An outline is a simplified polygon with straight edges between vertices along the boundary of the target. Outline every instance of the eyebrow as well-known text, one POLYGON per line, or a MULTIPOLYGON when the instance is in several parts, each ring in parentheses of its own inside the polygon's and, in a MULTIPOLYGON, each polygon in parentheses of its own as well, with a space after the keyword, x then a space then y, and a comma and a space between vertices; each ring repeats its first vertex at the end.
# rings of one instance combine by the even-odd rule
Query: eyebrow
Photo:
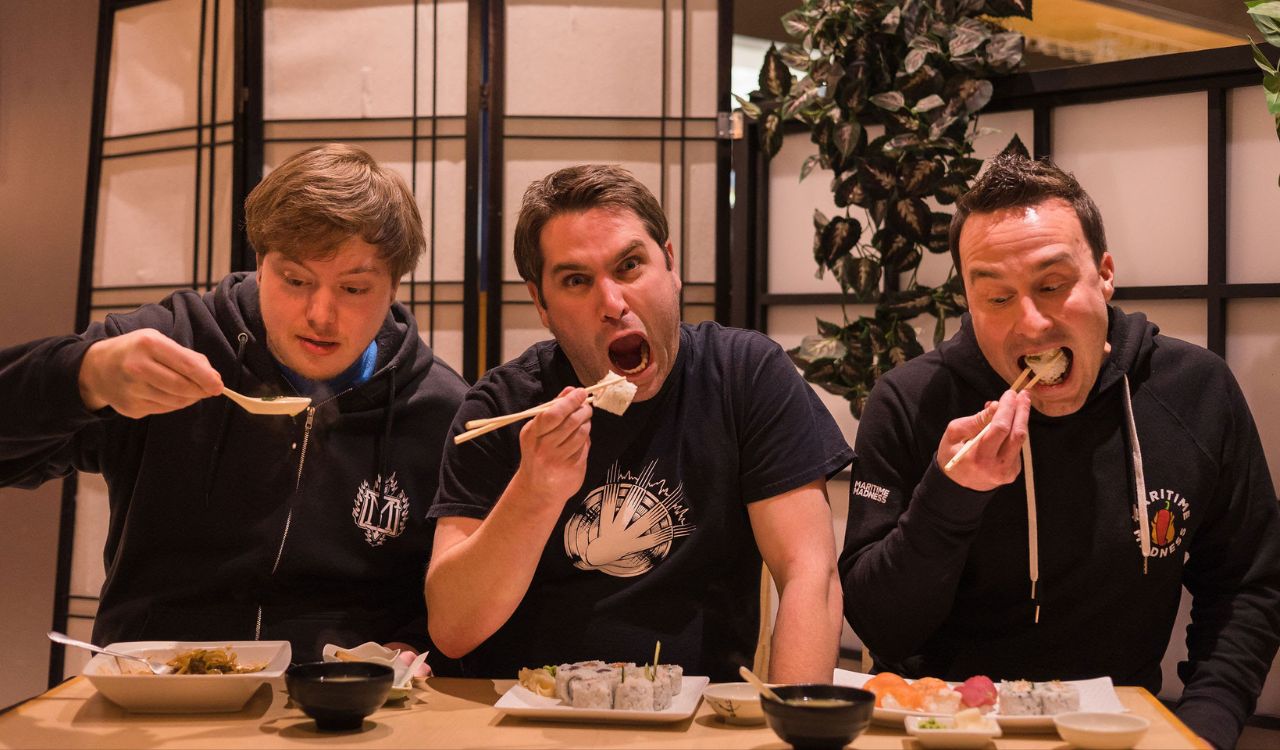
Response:
MULTIPOLYGON (((376 274, 379 270, 374 263, 364 263, 339 272, 338 275, 343 277, 370 274, 376 274)), ((295 268, 309 273, 311 272, 304 263, 299 262, 283 256, 281 260, 285 264, 284 268, 295 268)))
MULTIPOLYGON (((624 258, 632 253, 636 250, 644 248, 644 242, 639 239, 634 239, 615 254, 611 260, 612 264, 619 262, 624 258)), ((571 271, 579 271, 584 270, 588 267, 584 264, 569 262, 562 262, 553 265, 548 273, 555 275, 562 272, 571 271)))
MULTIPOLYGON (((1047 270, 1053 266, 1063 262, 1070 260, 1070 252, 1064 251, 1055 254, 1036 264, 1032 271, 1038 273, 1047 270)), ((970 269, 968 273, 970 282, 985 279, 999 280, 1003 278, 1001 274, 994 270, 978 266, 980 267, 970 269)))

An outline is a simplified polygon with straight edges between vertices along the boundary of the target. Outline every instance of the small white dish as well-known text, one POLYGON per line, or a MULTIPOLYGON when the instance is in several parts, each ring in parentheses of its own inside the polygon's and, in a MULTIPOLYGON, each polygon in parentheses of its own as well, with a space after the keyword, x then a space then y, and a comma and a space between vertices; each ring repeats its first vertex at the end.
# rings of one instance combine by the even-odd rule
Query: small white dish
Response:
POLYGON ((915 738, 923 748, 946 748, 960 750, 986 748, 994 739, 1003 735, 1000 726, 993 719, 984 719, 983 726, 968 728, 956 728, 954 717, 938 716, 911 716, 904 717, 904 725, 908 734, 915 738), (921 724, 938 723, 938 728, 921 727, 921 724))
POLYGON ((1061 738, 1080 750, 1127 750, 1135 746, 1149 729, 1150 723, 1147 719, 1131 714, 1088 712, 1075 712, 1054 715, 1054 724, 1061 738))
POLYGON ((755 687, 747 683, 736 682, 734 683, 717 683, 709 685, 703 690, 703 697, 711 706, 717 715, 721 717, 726 723, 748 725, 764 723, 765 719, 761 705, 759 693, 755 687))
POLYGON ((387 648, 373 641, 351 648, 345 648, 332 644, 326 644, 322 650, 322 659, 327 662, 338 661, 358 661, 376 663, 391 667, 394 673, 392 686, 387 700, 397 700, 407 697, 412 689, 412 676, 418 665, 425 661, 426 653, 419 654, 413 665, 406 664, 398 658, 401 651, 387 648))
POLYGON ((291 647, 287 641, 234 641, 200 642, 146 641, 114 643, 109 646, 111 650, 165 661, 182 652, 194 649, 229 649, 236 654, 236 661, 242 665, 266 665, 261 671, 238 674, 157 674, 132 672, 130 668, 140 666, 103 654, 95 655, 85 666, 83 674, 105 698, 129 711, 145 713, 202 713, 239 711, 263 683, 282 676, 291 659, 291 647))

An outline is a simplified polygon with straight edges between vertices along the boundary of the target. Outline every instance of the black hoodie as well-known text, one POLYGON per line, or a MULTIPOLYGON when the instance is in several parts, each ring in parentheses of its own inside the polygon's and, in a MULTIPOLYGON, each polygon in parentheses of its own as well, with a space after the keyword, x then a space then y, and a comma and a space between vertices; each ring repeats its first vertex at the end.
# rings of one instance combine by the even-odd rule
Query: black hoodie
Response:
POLYGON ((397 302, 378 333, 376 373, 366 382, 319 402, 295 417, 250 415, 225 398, 208 398, 182 410, 133 420, 109 410, 87 412, 79 395, 78 372, 86 349, 99 339, 149 327, 208 357, 226 385, 250 396, 292 392, 266 347, 255 276, 243 273, 227 276, 213 293, 177 292, 161 302, 93 324, 84 335, 45 339, 0 351, 0 486, 32 487, 75 470, 102 473, 108 486, 110 511, 104 554, 106 574, 94 629, 93 641, 282 639, 292 641, 294 661, 316 659, 325 642, 350 646, 369 640, 427 646, 422 584, 431 543, 425 512, 436 491, 443 440, 467 387, 421 340, 413 317, 397 302))
POLYGON ((1184 721, 1218 747, 1231 747, 1256 701, 1280 640, 1280 515, 1259 437, 1241 391, 1222 359, 1201 348, 1164 336, 1140 314, 1126 315, 1112 307, 1108 338, 1113 346, 1084 405, 1072 415, 1051 418, 1033 411, 1030 421, 1038 531, 1038 602, 1031 597, 1025 476, 991 492, 974 492, 951 482, 934 457, 949 421, 976 413, 1008 387, 982 356, 966 314, 959 333, 936 350, 884 375, 872 392, 857 432, 847 531, 840 563, 847 618, 881 667, 914 676, 962 679, 981 673, 996 679, 1078 679, 1109 675, 1117 682, 1160 691, 1160 663, 1171 636, 1183 584, 1193 595, 1192 623, 1187 632, 1189 659, 1178 667, 1186 686, 1177 712, 1184 721), (1144 562, 1136 488, 1139 475, 1145 480, 1150 551, 1144 562), (1129 425, 1136 425, 1140 457, 1134 455, 1129 425), (1126 381, 1131 394, 1131 408, 1124 401, 1126 381))

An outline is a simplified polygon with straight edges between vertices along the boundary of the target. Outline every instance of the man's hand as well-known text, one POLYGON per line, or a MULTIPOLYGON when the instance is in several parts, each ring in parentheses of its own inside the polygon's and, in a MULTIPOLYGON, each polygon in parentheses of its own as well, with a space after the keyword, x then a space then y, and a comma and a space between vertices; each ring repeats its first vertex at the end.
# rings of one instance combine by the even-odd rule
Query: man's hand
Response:
POLYGON ((988 404, 987 408, 975 415, 954 420, 950 422, 940 442, 937 453, 937 464, 944 467, 966 442, 978 434, 989 421, 991 426, 973 447, 947 473, 955 483, 976 491, 988 491, 1014 481, 1021 471, 1021 447, 1028 434, 1027 422, 1030 410, 1030 397, 1026 392, 1018 393, 1008 389, 999 401, 988 404))
POLYGON ((565 388, 558 396, 554 406, 538 415, 522 428, 520 433, 521 463, 512 484, 540 497, 558 499, 562 505, 580 488, 584 480, 590 444, 591 407, 587 402, 587 392, 580 388, 565 388))
POLYGON ((80 394, 86 407, 93 412, 109 406, 122 415, 135 418, 182 409, 204 398, 219 395, 223 388, 220 375, 213 369, 204 355, 186 348, 153 329, 143 329, 95 342, 85 353, 79 373, 80 394))

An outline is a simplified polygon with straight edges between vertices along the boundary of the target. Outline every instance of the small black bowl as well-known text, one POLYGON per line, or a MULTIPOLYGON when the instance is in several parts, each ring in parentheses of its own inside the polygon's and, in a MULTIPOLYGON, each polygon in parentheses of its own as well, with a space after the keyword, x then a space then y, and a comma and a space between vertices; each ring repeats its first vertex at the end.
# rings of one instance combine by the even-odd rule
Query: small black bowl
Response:
POLYGON ((285 675, 286 685, 292 700, 300 706, 306 715, 314 719, 320 731, 348 731, 360 729, 364 718, 383 705, 391 687, 394 673, 392 668, 381 664, 362 662, 340 662, 313 662, 290 666, 285 675))
POLYGON ((802 702, 780 703, 762 695, 761 704, 768 724, 781 739, 794 747, 803 749, 842 748, 864 731, 871 721, 875 700, 874 693, 856 688, 826 684, 800 684, 773 687, 774 692, 784 701, 816 701, 810 705, 802 702), (822 701, 842 701, 837 705, 824 705, 822 701))

